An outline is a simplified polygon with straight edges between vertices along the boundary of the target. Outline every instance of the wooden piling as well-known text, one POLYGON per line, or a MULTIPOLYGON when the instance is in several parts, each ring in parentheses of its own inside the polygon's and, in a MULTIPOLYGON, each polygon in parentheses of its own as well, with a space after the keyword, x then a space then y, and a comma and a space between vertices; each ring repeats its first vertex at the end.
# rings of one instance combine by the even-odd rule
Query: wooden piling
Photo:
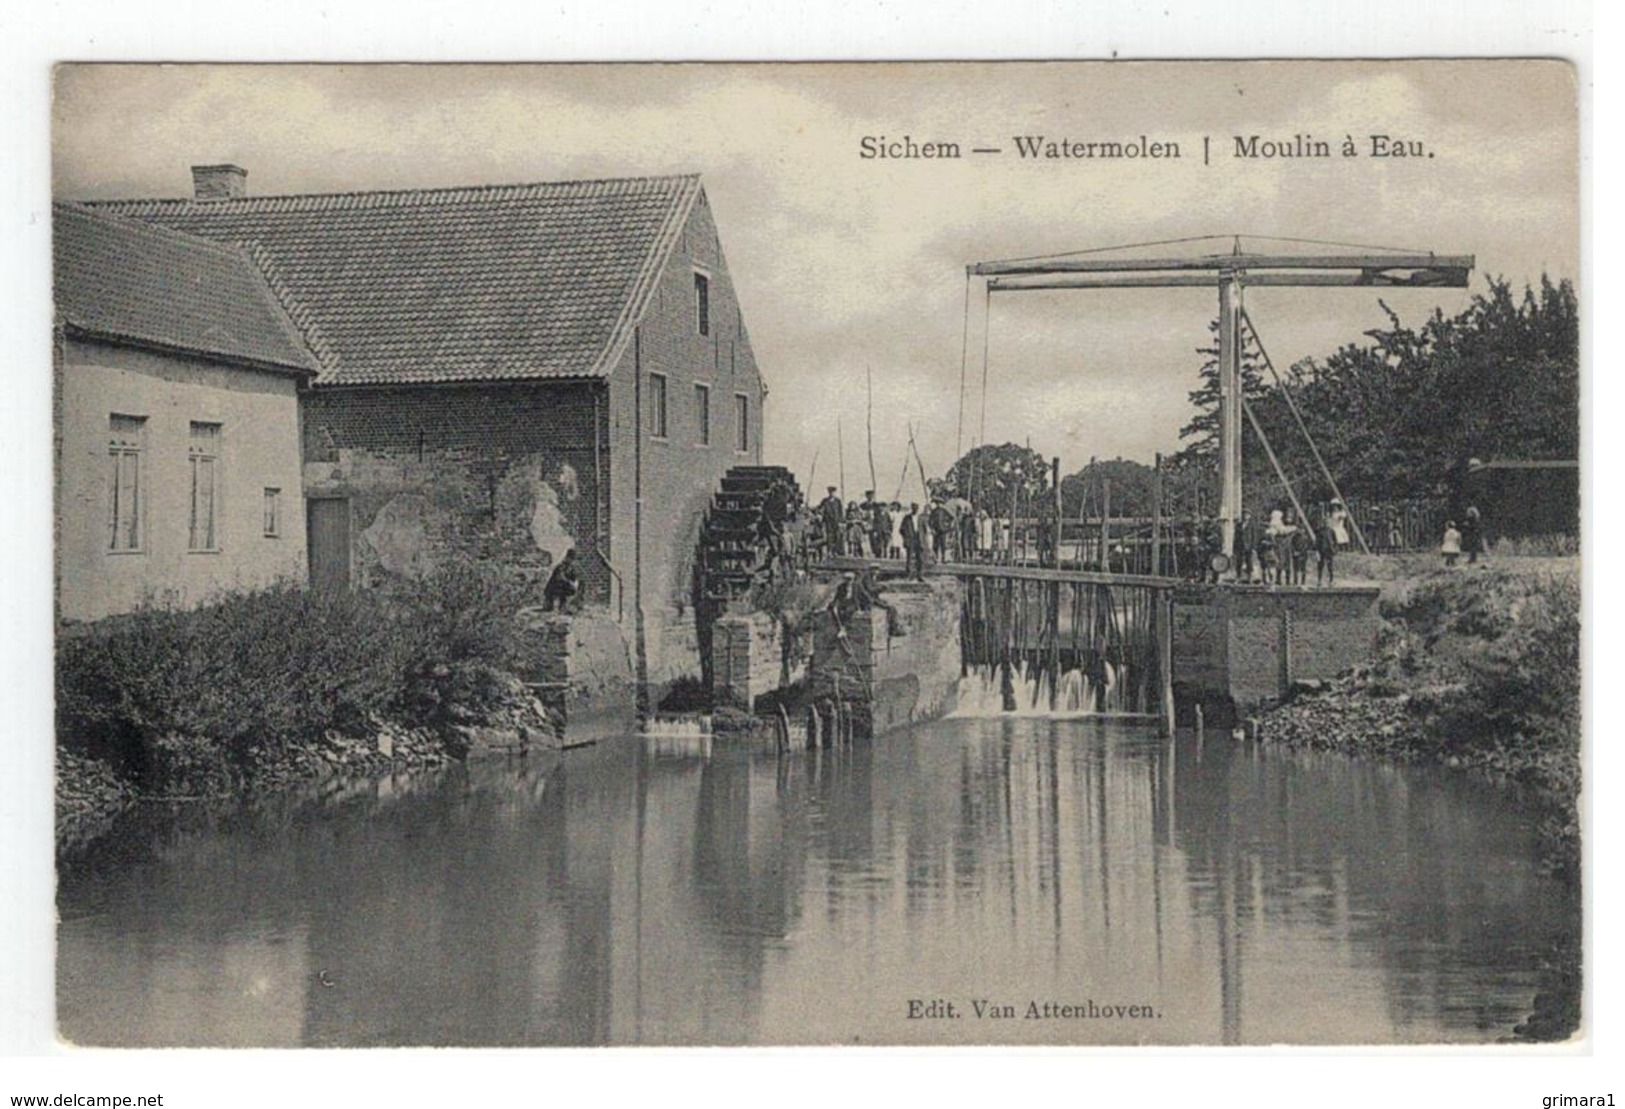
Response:
POLYGON ((1161 726, 1164 736, 1173 736, 1175 728, 1175 708, 1173 684, 1173 602, 1172 591, 1159 591, 1155 607, 1156 613, 1161 726))

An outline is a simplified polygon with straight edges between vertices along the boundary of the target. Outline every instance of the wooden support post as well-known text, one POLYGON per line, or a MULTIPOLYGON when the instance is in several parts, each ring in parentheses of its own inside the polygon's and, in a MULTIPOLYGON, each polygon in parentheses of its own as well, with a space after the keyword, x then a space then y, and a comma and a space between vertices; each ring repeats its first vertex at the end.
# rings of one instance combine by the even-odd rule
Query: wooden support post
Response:
POLYGON ((1050 583, 1045 592, 1048 603, 1049 633, 1050 638, 1049 651, 1050 689, 1049 706, 1052 712, 1057 709, 1061 678, 1060 625, 1061 598, 1063 590, 1060 582, 1050 583))
POLYGON ((1157 628, 1161 726, 1164 736, 1173 736, 1175 727, 1175 707, 1173 685, 1173 594, 1171 590, 1164 589, 1154 591, 1157 628))
POLYGON ((1238 314, 1240 307, 1240 275, 1234 271, 1221 272, 1219 283, 1219 341, 1218 372, 1220 392, 1219 418, 1221 495, 1220 502, 1221 550, 1227 554, 1233 551, 1236 525, 1241 513, 1241 386, 1238 314))
POLYGON ((1111 491, 1109 478, 1102 478, 1102 496, 1101 501, 1102 513, 1100 538, 1101 548, 1101 555, 1100 566, 1102 572, 1109 573, 1113 571, 1110 562, 1110 531, 1111 491))
POLYGON ((1061 488, 1060 461, 1058 457, 1054 457, 1051 464, 1053 495, 1053 522, 1052 565, 1058 569, 1062 565, 1061 546, 1064 517, 1061 488))
POLYGON ((1147 572, 1152 575, 1161 575, 1161 552, 1163 488, 1162 457, 1159 451, 1154 457, 1152 534, 1151 541, 1151 564, 1147 572))

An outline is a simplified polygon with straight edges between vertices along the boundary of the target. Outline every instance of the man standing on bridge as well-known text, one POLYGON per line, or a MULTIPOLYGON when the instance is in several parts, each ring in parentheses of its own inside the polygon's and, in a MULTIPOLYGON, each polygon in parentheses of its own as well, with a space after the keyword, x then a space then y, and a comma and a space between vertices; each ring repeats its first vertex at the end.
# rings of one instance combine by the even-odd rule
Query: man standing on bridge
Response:
POLYGON ((934 560, 939 563, 947 561, 950 535, 954 529, 955 522, 953 514, 940 499, 934 499, 928 517, 932 538, 934 560))
POLYGON ((909 575, 916 581, 923 581, 923 576, 926 520, 921 513, 919 503, 911 503, 909 513, 901 519, 900 532, 909 575))
POLYGON ((828 486, 826 498, 818 505, 818 513, 822 531, 826 553, 832 556, 845 554, 845 548, 843 532, 844 510, 842 501, 838 494, 836 486, 828 486))
POLYGON ((890 543, 891 526, 889 513, 884 503, 876 501, 873 490, 865 490, 864 508, 869 520, 870 549, 871 557, 884 558, 890 543))
POLYGON ((1244 583, 1251 582, 1253 577, 1255 554, 1259 546, 1260 533, 1257 523, 1248 510, 1244 510, 1239 525, 1235 530, 1233 558, 1237 580, 1244 583))

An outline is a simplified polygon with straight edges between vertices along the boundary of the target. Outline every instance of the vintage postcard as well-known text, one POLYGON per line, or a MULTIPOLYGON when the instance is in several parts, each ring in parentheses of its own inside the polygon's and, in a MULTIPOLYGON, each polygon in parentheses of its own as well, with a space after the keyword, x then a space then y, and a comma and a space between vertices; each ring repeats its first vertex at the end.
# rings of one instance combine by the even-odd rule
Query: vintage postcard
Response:
POLYGON ((53 102, 57 1035, 71 1045, 269 1047, 651 1045, 1520 1045, 1583 1037, 1580 649, 1580 130, 1576 71, 1563 60, 461 65, 58 65, 53 102))

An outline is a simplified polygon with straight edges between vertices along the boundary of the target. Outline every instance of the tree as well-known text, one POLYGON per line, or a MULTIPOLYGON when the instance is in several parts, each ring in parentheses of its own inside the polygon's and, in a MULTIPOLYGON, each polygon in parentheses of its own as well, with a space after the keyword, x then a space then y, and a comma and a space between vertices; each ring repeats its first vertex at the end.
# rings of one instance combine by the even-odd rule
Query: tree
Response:
MULTIPOLYGON (((1200 383, 1188 396, 1197 413, 1179 432, 1181 440, 1192 440, 1179 453, 1190 458, 1203 457, 1217 457, 1218 449, 1220 391, 1218 368, 1218 320, 1208 323, 1214 345, 1196 350, 1205 359, 1198 372, 1200 383)), ((1249 400, 1261 397, 1268 391, 1263 376, 1266 369, 1256 339, 1243 327, 1240 369, 1243 396, 1249 400)))
MULTIPOLYGON (((1495 279, 1461 312, 1451 317, 1436 309, 1418 328, 1406 324, 1380 300, 1389 323, 1324 357, 1303 359, 1283 375, 1310 434, 1343 491, 1353 497, 1379 501, 1431 497, 1448 492, 1469 458, 1575 459, 1579 448, 1579 340, 1577 300, 1571 283, 1542 277, 1538 290, 1526 287, 1520 299, 1505 280, 1495 279)), ((1278 385, 1260 378, 1255 343, 1245 336, 1242 369, 1244 394, 1301 500, 1318 502, 1331 494, 1278 385)), ((1190 395, 1198 413, 1180 433, 1190 444, 1174 458, 1176 471, 1213 468, 1216 451, 1217 405, 1216 354, 1211 348, 1200 371, 1203 384, 1190 395)), ((1255 511, 1285 502, 1285 492, 1249 424, 1243 432, 1244 488, 1255 511)))
POLYGON ((1041 455, 1029 448, 1010 443, 999 445, 988 444, 976 447, 956 461, 938 487, 948 496, 964 498, 977 508, 996 516, 1030 515, 1038 506, 1050 504, 1049 466, 1041 455))
POLYGON ((1151 516, 1154 512, 1153 496, 1155 482, 1154 469, 1141 463, 1122 458, 1092 462, 1075 473, 1064 476, 1061 483, 1063 514, 1071 520, 1085 515, 1099 516, 1102 480, 1110 480, 1111 511, 1113 516, 1151 516))

